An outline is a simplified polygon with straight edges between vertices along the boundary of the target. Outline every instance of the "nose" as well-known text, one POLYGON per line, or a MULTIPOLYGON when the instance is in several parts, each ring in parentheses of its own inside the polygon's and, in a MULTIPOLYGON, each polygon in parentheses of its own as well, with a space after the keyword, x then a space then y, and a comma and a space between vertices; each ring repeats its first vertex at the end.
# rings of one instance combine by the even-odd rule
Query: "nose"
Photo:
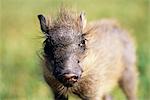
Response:
POLYGON ((78 81, 79 77, 78 75, 74 74, 64 74, 63 77, 64 75, 64 80, 69 82, 74 83, 78 81))

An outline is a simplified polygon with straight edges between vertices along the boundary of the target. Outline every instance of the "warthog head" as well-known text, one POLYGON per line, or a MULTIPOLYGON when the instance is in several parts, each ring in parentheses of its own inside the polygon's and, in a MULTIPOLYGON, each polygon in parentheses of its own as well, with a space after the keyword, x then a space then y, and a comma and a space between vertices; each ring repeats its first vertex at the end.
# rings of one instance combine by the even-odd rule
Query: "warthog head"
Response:
POLYGON ((66 87, 70 87, 80 79, 83 71, 82 72, 82 67, 80 64, 80 60, 82 59, 86 49, 86 43, 85 45, 86 40, 84 36, 83 29, 85 26, 84 14, 82 13, 78 16, 77 14, 71 13, 70 14, 66 11, 61 11, 56 19, 51 22, 42 15, 38 15, 38 16, 40 23, 41 29, 44 34, 46 38, 44 42, 44 55, 50 64, 51 66, 52 72, 55 78, 66 87))

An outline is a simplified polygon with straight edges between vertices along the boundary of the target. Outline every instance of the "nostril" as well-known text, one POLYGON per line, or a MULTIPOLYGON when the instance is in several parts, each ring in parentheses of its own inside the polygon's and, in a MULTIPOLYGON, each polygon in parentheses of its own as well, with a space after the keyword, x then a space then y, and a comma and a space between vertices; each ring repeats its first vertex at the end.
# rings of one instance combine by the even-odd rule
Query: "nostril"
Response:
POLYGON ((73 76, 70 78, 77 79, 78 79, 78 76, 73 76))

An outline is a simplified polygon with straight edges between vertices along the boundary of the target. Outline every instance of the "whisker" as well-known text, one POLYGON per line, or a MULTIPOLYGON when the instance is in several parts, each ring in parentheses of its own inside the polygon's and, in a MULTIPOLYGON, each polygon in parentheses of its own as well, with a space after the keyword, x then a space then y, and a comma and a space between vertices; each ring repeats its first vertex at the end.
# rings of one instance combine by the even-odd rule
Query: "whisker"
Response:
POLYGON ((64 91, 64 95, 67 96, 68 87, 67 89, 66 86, 64 90, 66 91, 64 91))
POLYGON ((62 87, 58 94, 59 94, 58 97, 60 97, 63 93, 64 95, 64 89, 65 87, 63 85, 62 87))
POLYGON ((43 61, 44 61, 44 57, 42 56, 42 52, 43 51, 39 50, 37 51, 36 52, 37 56, 43 61))

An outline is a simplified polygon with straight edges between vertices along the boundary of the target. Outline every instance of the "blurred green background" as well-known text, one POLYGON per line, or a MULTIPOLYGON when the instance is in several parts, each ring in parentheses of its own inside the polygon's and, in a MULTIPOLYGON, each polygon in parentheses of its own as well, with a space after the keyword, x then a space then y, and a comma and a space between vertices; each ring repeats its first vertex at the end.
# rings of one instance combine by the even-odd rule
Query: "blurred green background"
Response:
MULTIPOLYGON (((42 76, 42 72, 39 57, 37 56, 37 52, 41 51, 42 47, 42 43, 43 39, 41 38, 42 34, 39 27, 39 23, 37 17, 38 14, 50 15, 58 9, 62 2, 61 0, 1 0, 0 11, 0 100, 53 100, 52 95, 49 89, 42 76)), ((85 11, 87 16, 88 21, 95 20, 103 18, 114 18, 118 20, 122 25, 124 27, 132 33, 135 37, 137 41, 137 55, 138 61, 137 65, 140 73, 139 80, 139 85, 138 96, 139 100, 150 100, 150 39, 150 17, 149 12, 150 7, 149 5, 150 1, 146 0, 69 0, 67 1, 63 1, 63 3, 71 6, 79 11, 85 11)), ((115 88, 112 94, 113 94, 115 100, 126 100, 123 94, 119 88, 115 88)))

